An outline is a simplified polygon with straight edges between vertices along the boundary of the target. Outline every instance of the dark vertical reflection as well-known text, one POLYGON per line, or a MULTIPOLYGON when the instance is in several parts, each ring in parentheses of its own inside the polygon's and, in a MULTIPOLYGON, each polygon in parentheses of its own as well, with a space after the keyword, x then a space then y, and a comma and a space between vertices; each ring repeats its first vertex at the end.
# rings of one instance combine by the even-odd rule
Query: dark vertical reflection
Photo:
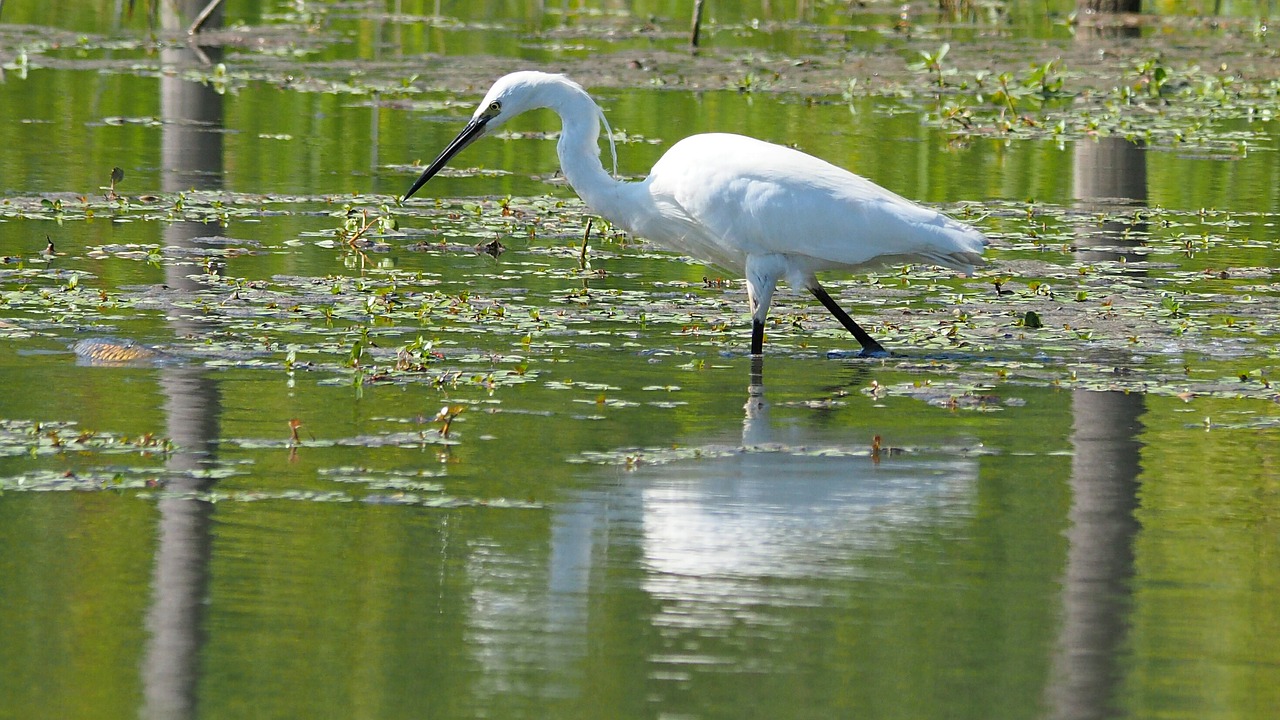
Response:
POLYGON ((374 92, 371 96, 371 109, 370 168, 370 172, 376 184, 380 177, 379 170, 380 157, 379 153, 380 141, 379 137, 381 100, 380 93, 374 92))
MULTIPOLYGON (((222 52, 220 47, 182 47, 166 46, 161 52, 161 60, 166 71, 161 78, 162 145, 161 152, 163 190, 168 193, 193 189, 219 189, 222 184, 223 135, 221 131, 223 120, 222 96, 211 87, 201 83, 183 80, 178 73, 182 68, 220 62, 222 52)), ((180 242, 206 233, 206 223, 178 223, 174 226, 186 231, 173 233, 180 242)), ((174 13, 169 2, 162 4, 163 25, 168 32, 182 29, 182 15, 174 13)), ((217 10, 206 23, 204 28, 211 29, 221 24, 221 11, 217 10)), ((206 3, 192 0, 177 0, 181 4, 198 10, 206 3)))
POLYGON ((1118 392, 1076 391, 1072 399, 1073 423, 1072 504, 1069 514, 1067 566, 1062 583, 1063 622, 1054 663, 1054 675, 1049 696, 1053 719, 1083 720, 1116 716, 1118 692, 1124 681, 1122 657, 1128 638, 1134 560, 1133 549, 1139 526, 1134 514, 1138 503, 1141 415, 1146 411, 1143 395, 1118 392))
MULTIPOLYGON (((1078 390, 1072 394, 1073 451, 1067 561, 1062 583, 1062 621, 1048 694, 1050 717, 1059 720, 1086 720, 1116 716, 1119 690, 1125 681, 1122 658, 1129 635, 1135 539, 1140 528, 1134 514, 1138 504, 1142 418, 1146 398, 1140 394, 1078 390)), ((1074 194, 1079 206, 1123 218, 1125 208, 1146 205, 1147 191, 1145 149, 1120 137, 1078 142, 1075 147, 1074 194)), ((1141 223, 1111 220, 1077 239, 1077 260, 1087 262, 1130 261, 1140 257, 1131 252, 1147 229, 1141 223)))
MULTIPOLYGON (((201 366, 173 365, 160 369, 160 385, 165 397, 166 434, 180 447, 167 464, 166 497, 158 501, 158 541, 152 580, 152 603, 146 620, 150 638, 143 663, 144 717, 154 719, 190 718, 197 715, 197 691, 203 635, 203 614, 208 590, 213 505, 195 496, 211 486, 207 471, 215 456, 220 414, 220 389, 201 366)), ((222 97, 206 85, 180 79, 181 72, 166 72, 161 75, 162 183, 164 192, 219 188, 222 181, 222 97)), ((197 291, 187 249, 198 247, 201 238, 219 234, 217 223, 175 222, 164 230, 167 250, 166 284, 175 291, 197 291)), ((221 49, 168 47, 160 52, 165 70, 218 61, 221 49)), ((168 34, 180 32, 207 0, 181 0, 161 4, 161 25, 168 34)), ((173 310, 167 320, 176 337, 199 336, 204 330, 200 323, 173 310)), ((221 26, 220 9, 205 23, 205 29, 221 26)))
POLYGON ((1147 196, 1146 152, 1141 144, 1114 135, 1092 139, 1081 140, 1076 144, 1074 153, 1073 186, 1076 199, 1085 203, 1103 200, 1118 200, 1145 205, 1147 196))
POLYGON ((1119 137, 1110 136, 1076 141, 1073 152, 1073 191, 1077 206, 1087 210, 1107 213, 1109 217, 1101 227, 1077 238, 1077 259, 1083 261, 1139 260, 1142 256, 1125 251, 1139 245, 1147 230, 1145 222, 1131 220, 1129 210, 1146 205, 1147 193, 1146 151, 1142 144, 1119 137))
POLYGON ((1078 21, 1075 30, 1077 40, 1090 41, 1090 40, 1135 38, 1139 37, 1141 28, 1135 23, 1125 22, 1124 15, 1135 15, 1141 12, 1141 0, 1077 0, 1076 4, 1078 21))

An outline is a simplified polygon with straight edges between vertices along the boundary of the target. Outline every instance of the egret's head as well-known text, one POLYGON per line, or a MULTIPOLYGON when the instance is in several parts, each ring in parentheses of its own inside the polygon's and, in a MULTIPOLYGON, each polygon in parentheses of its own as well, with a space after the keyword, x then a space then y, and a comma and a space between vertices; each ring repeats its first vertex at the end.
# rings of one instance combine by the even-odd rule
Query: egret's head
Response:
POLYGON ((533 71, 519 71, 508 74, 495 82, 473 114, 472 122, 484 120, 487 134, 510 119, 529 110, 545 107, 553 104, 552 95, 563 92, 568 87, 586 93, 578 85, 562 75, 533 71))
POLYGON ((528 110, 549 106, 548 90, 551 86, 569 84, 581 91, 580 87, 562 76, 534 71, 520 71, 503 76, 492 86, 468 123, 459 134, 428 167, 405 195, 406 200, 445 166, 451 158, 479 138, 491 133, 511 118, 528 110))

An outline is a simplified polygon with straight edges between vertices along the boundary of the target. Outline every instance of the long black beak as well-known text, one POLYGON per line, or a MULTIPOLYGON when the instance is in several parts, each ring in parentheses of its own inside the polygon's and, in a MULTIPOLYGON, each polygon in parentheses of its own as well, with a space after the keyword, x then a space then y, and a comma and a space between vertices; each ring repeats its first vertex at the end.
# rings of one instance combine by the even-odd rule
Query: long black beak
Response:
POLYGON ((490 116, 481 116, 470 121, 459 134, 426 169, 405 195, 403 199, 409 198, 445 166, 452 157, 464 149, 481 136, 490 116))

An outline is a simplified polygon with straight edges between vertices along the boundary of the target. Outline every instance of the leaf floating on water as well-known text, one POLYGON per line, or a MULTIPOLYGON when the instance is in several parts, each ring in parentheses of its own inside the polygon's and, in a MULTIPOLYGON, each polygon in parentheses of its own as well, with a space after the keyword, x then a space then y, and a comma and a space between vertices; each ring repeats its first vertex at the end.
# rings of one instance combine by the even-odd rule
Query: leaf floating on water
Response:
POLYGON ((0 457, 12 457, 25 455, 36 456, 63 453, 85 454, 90 455, 98 453, 108 454, 135 453, 162 458, 179 448, 170 440, 148 432, 135 437, 78 428, 77 423, 60 421, 45 421, 39 422, 0 418, 0 457))

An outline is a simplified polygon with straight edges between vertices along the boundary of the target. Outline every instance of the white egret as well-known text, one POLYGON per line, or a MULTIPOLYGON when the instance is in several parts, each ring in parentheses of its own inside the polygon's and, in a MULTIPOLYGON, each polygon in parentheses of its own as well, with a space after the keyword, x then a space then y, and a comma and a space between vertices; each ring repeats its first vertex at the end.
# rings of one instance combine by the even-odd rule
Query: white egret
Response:
POLYGON ((549 108, 559 115, 563 125, 557 149, 564 176, 590 209, 626 231, 682 253, 745 275, 753 323, 751 354, 762 353, 764 325, 778 280, 809 290, 859 341, 864 356, 884 356, 889 354, 845 312, 820 285, 814 273, 829 270, 856 271, 889 264, 917 262, 933 264, 968 273, 979 263, 987 240, 979 230, 908 200, 852 173, 803 152, 740 135, 718 133, 693 135, 676 143, 658 161, 644 181, 626 182, 613 178, 600 163, 598 141, 600 122, 610 129, 602 111, 581 86, 561 75, 522 70, 502 77, 491 88, 463 130, 425 170, 404 197, 410 197, 460 151, 515 116, 532 109, 549 108))

